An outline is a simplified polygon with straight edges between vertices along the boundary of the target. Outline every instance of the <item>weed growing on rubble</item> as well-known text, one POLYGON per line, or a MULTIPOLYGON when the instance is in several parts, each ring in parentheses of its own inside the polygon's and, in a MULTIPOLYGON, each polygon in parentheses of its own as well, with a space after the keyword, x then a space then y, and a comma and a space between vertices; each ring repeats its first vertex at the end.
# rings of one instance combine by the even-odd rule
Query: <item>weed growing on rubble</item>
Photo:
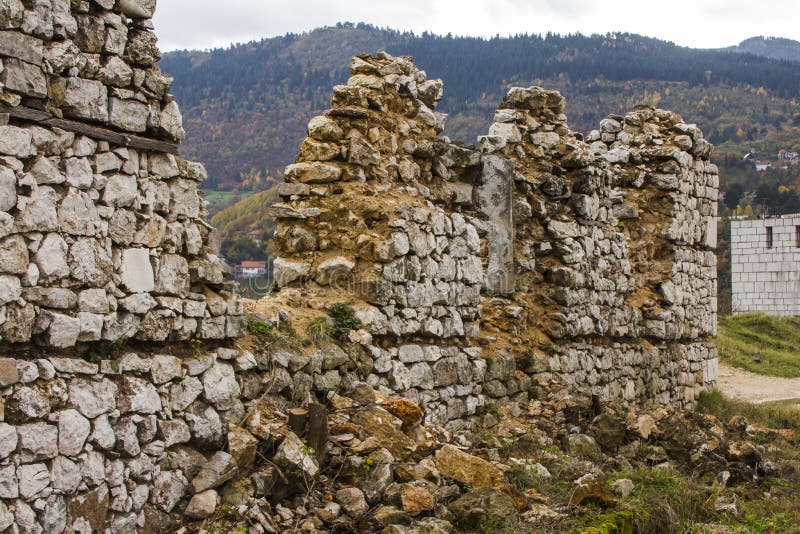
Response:
POLYGON ((328 320, 324 317, 317 317, 306 326, 306 331, 311 341, 317 345, 321 345, 328 341, 332 335, 332 328, 328 320))
POLYGON ((355 312, 349 304, 345 303, 337 303, 330 306, 327 310, 328 315, 333 319, 334 323, 330 330, 332 336, 337 339, 343 339, 350 331, 355 330, 361 327, 361 321, 356 317, 355 312))
POLYGON ((275 338, 275 328, 265 322, 252 317, 248 317, 247 322, 247 328, 248 332, 259 337, 271 340, 275 338))

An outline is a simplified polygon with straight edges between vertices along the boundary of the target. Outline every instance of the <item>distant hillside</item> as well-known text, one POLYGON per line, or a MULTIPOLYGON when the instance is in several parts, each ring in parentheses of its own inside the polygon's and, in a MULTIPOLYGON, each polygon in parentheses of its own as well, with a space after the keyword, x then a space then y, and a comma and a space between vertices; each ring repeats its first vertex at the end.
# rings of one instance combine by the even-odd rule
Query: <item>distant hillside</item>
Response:
POLYGON ((794 40, 783 38, 757 36, 743 41, 738 45, 726 49, 731 51, 751 54, 772 59, 792 61, 800 61, 800 42, 794 40))
POLYGON ((292 162, 309 118, 330 106, 331 86, 346 82, 350 55, 386 50, 395 55, 408 54, 431 76, 445 80, 445 97, 438 109, 450 114, 445 132, 453 138, 470 143, 488 128, 493 111, 509 86, 538 84, 561 90, 568 99, 567 111, 572 127, 582 132, 593 128, 607 113, 623 111, 643 102, 677 110, 687 121, 698 122, 712 142, 749 144, 775 135, 790 141, 797 139, 797 101, 800 91, 800 65, 727 51, 688 49, 663 41, 627 34, 599 36, 555 35, 487 39, 404 33, 362 25, 344 24, 299 35, 289 35, 207 52, 175 52, 166 55, 160 66, 175 76, 174 91, 184 114, 188 137, 183 149, 186 156, 204 161, 210 172, 209 188, 263 190, 273 183, 285 165, 292 162))

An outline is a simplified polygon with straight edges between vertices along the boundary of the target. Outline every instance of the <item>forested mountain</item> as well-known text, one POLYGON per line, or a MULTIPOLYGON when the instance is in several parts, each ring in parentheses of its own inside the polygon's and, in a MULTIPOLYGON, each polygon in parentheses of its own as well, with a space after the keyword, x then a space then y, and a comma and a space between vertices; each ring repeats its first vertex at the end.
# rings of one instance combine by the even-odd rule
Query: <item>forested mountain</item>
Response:
POLYGON ((489 39, 405 33, 363 25, 342 24, 300 35, 288 35, 206 52, 185 51, 166 54, 160 66, 175 76, 173 90, 184 114, 188 137, 183 149, 185 155, 205 162, 211 175, 207 187, 223 190, 264 190, 294 157, 309 118, 330 106, 331 86, 347 80, 349 57, 358 53, 386 50, 394 55, 410 54, 429 75, 445 80, 445 97, 438 109, 450 114, 445 134, 471 144, 488 127, 493 111, 509 86, 537 84, 561 90, 568 100, 567 112, 572 127, 582 132, 593 128, 607 113, 624 111, 639 103, 657 104, 680 112, 687 121, 698 122, 712 142, 747 145, 770 138, 783 138, 790 144, 798 142, 800 64, 723 50, 697 50, 631 34, 595 36, 526 35, 489 39))
POLYGON ((800 61, 800 42, 793 40, 784 38, 759 36, 744 40, 738 45, 726 49, 735 52, 741 52, 773 59, 792 61, 800 61))

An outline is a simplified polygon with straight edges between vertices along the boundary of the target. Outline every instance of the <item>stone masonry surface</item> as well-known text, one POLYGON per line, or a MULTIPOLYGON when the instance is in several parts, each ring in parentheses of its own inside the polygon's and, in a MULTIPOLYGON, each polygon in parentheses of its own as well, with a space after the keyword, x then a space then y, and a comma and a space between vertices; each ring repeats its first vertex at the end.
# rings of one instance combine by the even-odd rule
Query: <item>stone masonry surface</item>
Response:
POLYGON ((442 423, 467 417, 486 399, 524 399, 529 381, 557 380, 606 400, 640 403, 691 404, 702 387, 716 380, 716 348, 707 340, 716 330, 716 224, 718 168, 707 160, 712 149, 698 128, 671 112, 646 107, 607 119, 584 139, 568 129, 561 94, 537 88, 511 88, 477 150, 456 144, 440 135, 445 117, 433 110, 442 93, 442 81, 431 80, 406 57, 353 57, 348 84, 334 87, 333 109, 311 120, 296 163, 287 167, 282 203, 272 209, 277 219, 275 277, 280 292, 330 302, 351 301, 371 337, 365 347, 375 355, 376 367, 368 382, 421 402, 430 422, 442 423), (453 368, 453 380, 440 381, 441 369, 453 368), (492 379, 486 371, 508 369, 492 379))
MULTIPOLYGON (((323 454, 338 450, 362 483, 338 490, 326 509, 340 508, 354 516, 379 503, 393 480, 395 462, 432 452, 438 438, 498 425, 501 413, 518 413, 552 391, 621 406, 692 405, 700 389, 716 379, 716 348, 708 340, 716 329, 715 223, 718 177, 702 132, 673 113, 648 107, 607 119, 584 139, 568 128, 561 94, 539 88, 511 88, 476 150, 441 136, 445 116, 434 111, 444 86, 415 67, 411 58, 386 55, 353 57, 349 82, 334 88, 332 109, 311 120, 297 160, 287 168, 277 206, 275 293, 256 305, 270 314, 252 318, 254 335, 240 338, 247 322, 216 252, 217 239, 197 190, 205 169, 174 155, 183 134, 178 107, 168 93, 171 80, 155 66, 159 56, 151 22, 156 0, 4 0, 0 5, 0 402, 0 532, 167 532, 190 520, 212 517, 219 504, 254 513, 253 532, 277 532, 263 512, 320 473, 323 454), (361 324, 336 342, 302 340, 297 334, 335 303, 351 303, 361 324), (312 452, 290 409, 329 410, 336 437, 312 452), (369 465, 342 449, 357 442, 369 465)), ((459 479, 446 468, 458 459, 490 470, 488 480, 498 482, 504 475, 488 463, 448 444, 434 455, 443 475, 459 479)), ((415 485, 408 495, 426 495, 415 485)))
POLYGON ((775 316, 800 316, 800 215, 787 215, 779 218, 755 220, 731 220, 732 283, 733 313, 749 313, 760 312, 775 316), (771 243, 768 243, 768 232, 771 232, 771 243))
POLYGON ((183 138, 180 112, 168 92, 172 80, 155 65, 160 56, 150 21, 155 1, 20 1, 3 2, 0 12, 0 104, 0 198, 0 337, 7 343, 35 342, 53 348, 69 348, 77 343, 104 340, 114 342, 130 338, 155 341, 235 337, 242 333, 241 309, 223 278, 228 268, 214 254, 214 231, 204 222, 205 210, 197 186, 206 176, 203 166, 182 160, 168 151, 151 151, 118 145, 103 138, 98 129, 158 141, 167 147, 183 138), (38 112, 65 121, 52 123, 24 119, 38 112))

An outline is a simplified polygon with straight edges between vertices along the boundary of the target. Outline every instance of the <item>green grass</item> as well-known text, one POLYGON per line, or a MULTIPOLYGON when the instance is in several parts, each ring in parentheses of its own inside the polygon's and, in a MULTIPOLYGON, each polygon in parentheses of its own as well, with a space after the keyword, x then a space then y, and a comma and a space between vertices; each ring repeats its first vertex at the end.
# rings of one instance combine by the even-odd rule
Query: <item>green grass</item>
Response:
POLYGON ((785 318, 770 317, 762 314, 746 314, 748 315, 720 317, 717 341, 721 360, 733 366, 752 372, 764 375, 791 378, 800 377, 800 318, 789 317, 785 318))
POLYGON ((227 207, 237 202, 252 193, 246 192, 242 192, 210 190, 203 190, 205 200, 208 202, 208 218, 212 217, 227 207))
POLYGON ((711 414, 726 423, 735 415, 743 415, 748 421, 758 423, 769 428, 786 429, 793 429, 796 433, 800 431, 800 405, 797 400, 784 401, 756 404, 730 399, 718 390, 704 390, 699 396, 696 408, 698 412, 711 414))

